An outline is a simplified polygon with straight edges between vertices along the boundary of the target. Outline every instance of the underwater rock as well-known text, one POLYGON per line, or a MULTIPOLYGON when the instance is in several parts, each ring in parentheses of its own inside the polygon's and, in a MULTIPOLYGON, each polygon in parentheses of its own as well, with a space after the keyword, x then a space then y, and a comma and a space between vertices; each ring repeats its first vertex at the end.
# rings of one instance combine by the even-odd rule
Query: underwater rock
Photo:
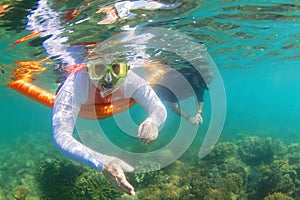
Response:
POLYGON ((264 139, 254 136, 250 136, 252 137, 246 137, 245 139, 241 140, 238 141, 238 149, 239 155, 242 161, 249 165, 256 165, 264 163, 269 163, 273 160, 274 154, 274 152, 272 148, 272 142, 271 138, 268 138, 264 139))
MULTIPOLYGON (((155 199, 161 200, 168 199, 192 200, 205 199, 245 199, 254 200, 258 199, 271 200, 282 200, 300 199, 300 144, 296 143, 286 146, 282 141, 269 138, 261 138, 253 136, 239 139, 237 144, 229 142, 218 143, 208 156, 203 159, 197 159, 188 153, 167 167, 160 169, 159 162, 144 162, 137 166, 142 173, 126 173, 128 180, 135 188, 137 195, 131 196, 120 193, 112 187, 102 173, 88 167, 61 157, 50 156, 53 157, 36 164, 36 159, 29 158, 24 162, 18 163, 16 153, 2 153, 1 161, 3 162, 1 169, 14 177, 7 181, 7 174, 0 173, 0 179, 7 184, 0 188, 0 199, 38 199, 73 200, 114 199, 118 200, 155 199)), ((165 150, 161 158, 169 158, 173 153, 165 150)), ((29 147, 25 145, 19 151, 29 147)))
POLYGON ((191 199, 191 195, 189 191, 190 187, 186 185, 182 185, 181 182, 182 180, 180 176, 170 176, 162 174, 158 175, 160 176, 156 176, 154 181, 153 181, 146 187, 137 191, 136 195, 137 195, 139 199, 147 200, 151 200, 155 199, 164 200, 170 199, 171 200, 182 200, 187 199, 185 200, 191 199))
POLYGON ((293 198, 281 193, 273 193, 275 194, 271 194, 264 198, 263 200, 294 200, 294 198, 293 198))
POLYGON ((192 169, 191 165, 188 163, 182 162, 178 160, 175 161, 170 165, 163 169, 165 173, 166 173, 170 175, 177 175, 182 176, 186 175, 187 172, 192 169))
POLYGON ((165 149, 161 151, 160 151, 157 157, 157 163, 165 163, 165 162, 170 160, 174 160, 175 157, 174 152, 173 152, 169 149, 165 149))
MULTIPOLYGON (((210 196, 212 191, 214 195, 212 196, 217 196, 221 193, 225 196, 230 196, 234 195, 236 198, 241 199, 245 198, 245 193, 248 181, 248 177, 249 173, 246 165, 242 162, 238 160, 235 160, 231 159, 226 164, 226 162, 219 165, 215 165, 209 166, 208 181, 209 185, 209 191, 207 195, 210 196)), ((221 199, 217 197, 216 197, 214 198, 221 199)))
POLYGON ((57 200, 62 199, 77 199, 74 196, 74 185, 76 180, 86 169, 79 164, 72 162, 68 160, 52 159, 47 159, 47 160, 40 162, 36 169, 35 175, 35 179, 37 180, 41 193, 42 199, 53 199, 57 200))
POLYGON ((287 155, 288 151, 288 148, 287 147, 282 140, 271 140, 269 139, 271 142, 272 149, 274 153, 274 158, 277 159, 286 155, 287 155))
POLYGON ((38 182, 41 193, 41 199, 70 200, 100 200, 116 199, 122 195, 122 194, 114 189, 107 180, 102 173, 96 170, 68 160, 61 159, 47 159, 39 164, 35 173, 35 177, 38 182))
POLYGON ((295 172, 291 169, 288 168, 290 167, 281 161, 277 160, 272 163, 273 164, 268 165, 264 165, 260 167, 260 171, 262 179, 259 184, 259 188, 256 189, 257 194, 261 197, 274 193, 282 193, 288 195, 292 195, 296 190, 295 180, 296 176, 295 172))
POLYGON ((206 161, 207 161, 218 164, 228 161, 229 159, 237 157, 238 148, 237 145, 234 144, 230 142, 224 142, 216 145, 212 150, 204 159, 206 161))
POLYGON ((139 162, 137 166, 135 166, 135 171, 142 172, 140 173, 134 173, 134 175, 133 175, 135 180, 134 181, 144 186, 147 186, 152 178, 156 176, 158 173, 159 168, 160 170, 160 164, 152 161, 142 161, 144 162, 139 162))
POLYGON ((134 195, 134 196, 126 194, 124 194, 120 197, 116 199, 119 200, 139 200, 138 195, 134 195))
POLYGON ((88 199, 93 200, 107 200, 116 199, 120 197, 121 197, 122 193, 119 192, 114 189, 110 184, 102 173, 96 170, 92 169, 91 169, 86 172, 85 172, 80 176, 77 179, 74 185, 74 192, 75 196, 74 200, 84 200, 88 199))
POLYGON ((222 190, 211 188, 208 190, 208 194, 207 194, 204 199, 213 200, 218 200, 231 199, 231 193, 229 191, 222 189, 222 190))
POLYGON ((244 180, 239 174, 235 173, 229 173, 231 174, 227 174, 224 179, 224 183, 226 186, 227 190, 235 194, 239 194, 240 193, 245 189, 244 186, 244 180))
MULTIPOLYGON (((288 146, 288 164, 294 166, 294 168, 296 168, 300 169, 300 144, 292 144, 288 146)), ((298 172, 300 175, 300 170, 298 172)))
POLYGON ((30 192, 29 188, 27 186, 21 185, 19 186, 17 186, 14 190, 14 196, 16 200, 25 200, 29 194, 30 192))

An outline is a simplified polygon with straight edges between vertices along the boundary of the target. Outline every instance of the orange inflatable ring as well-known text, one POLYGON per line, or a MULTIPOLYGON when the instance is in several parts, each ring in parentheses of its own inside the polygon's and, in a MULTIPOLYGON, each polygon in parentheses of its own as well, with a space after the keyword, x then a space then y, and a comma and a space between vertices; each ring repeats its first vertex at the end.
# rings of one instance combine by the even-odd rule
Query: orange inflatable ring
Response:
MULTIPOLYGON (((83 104, 80 109, 79 116, 84 118, 91 119, 101 119, 109 117, 113 115, 113 114, 117 114, 126 110, 135 104, 135 101, 132 99, 122 99, 112 102, 114 103, 90 104, 83 104)), ((31 80, 26 77, 22 78, 22 77, 9 83, 8 82, 8 86, 18 92, 30 98, 35 101, 51 108, 52 108, 56 97, 54 94, 31 83, 31 80)), ((157 63, 155 63, 159 65, 151 65, 151 68, 146 66, 144 67, 151 73, 147 78, 146 76, 146 81, 153 87, 159 79, 166 73, 163 67, 157 63)))

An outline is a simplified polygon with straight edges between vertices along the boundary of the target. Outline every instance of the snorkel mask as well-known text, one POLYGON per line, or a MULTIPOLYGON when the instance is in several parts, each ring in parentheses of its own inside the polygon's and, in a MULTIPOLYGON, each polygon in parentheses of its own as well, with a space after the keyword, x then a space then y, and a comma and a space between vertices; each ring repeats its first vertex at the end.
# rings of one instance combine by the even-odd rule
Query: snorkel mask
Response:
POLYGON ((88 74, 90 78, 95 84, 95 82, 97 83, 97 87, 100 88, 101 92, 101 96, 104 97, 112 93, 119 88, 123 83, 127 75, 127 73, 129 69, 130 68, 128 63, 123 60, 117 59, 112 63, 108 65, 103 63, 104 62, 90 62, 87 64, 87 68, 88 74))

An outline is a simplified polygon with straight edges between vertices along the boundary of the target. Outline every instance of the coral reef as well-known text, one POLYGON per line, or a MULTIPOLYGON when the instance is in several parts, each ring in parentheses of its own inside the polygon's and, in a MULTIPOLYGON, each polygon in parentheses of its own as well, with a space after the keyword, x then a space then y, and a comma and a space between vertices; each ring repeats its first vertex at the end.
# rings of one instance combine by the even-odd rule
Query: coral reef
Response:
POLYGON ((14 196, 16 200, 25 200, 30 192, 29 188, 27 186, 19 185, 21 186, 17 186, 14 190, 14 196))
POLYGON ((205 160, 210 162, 214 162, 218 164, 225 162, 230 159, 235 159, 237 156, 238 150, 238 146, 232 143, 228 142, 224 142, 215 146, 212 150, 204 159, 205 160))
POLYGON ((271 138, 268 138, 264 139, 254 136, 250 137, 248 137, 242 140, 238 140, 239 153, 240 157, 246 164, 251 165, 255 165, 263 163, 268 163, 272 161, 273 159, 274 153, 272 147, 272 142, 271 138))
POLYGON ((85 169, 81 166, 72 162, 66 160, 56 159, 47 159, 47 160, 40 162, 37 167, 35 173, 35 178, 39 184, 39 188, 42 194, 42 199, 58 199, 56 200, 63 199, 73 199, 74 185, 77 178, 83 173, 85 169))
POLYGON ((190 199, 189 185, 182 185, 182 178, 179 176, 170 176, 162 172, 157 175, 157 176, 153 178, 150 184, 146 187, 140 189, 137 193, 138 198, 141 199, 149 200, 156 199, 168 199, 173 200, 190 199))
POLYGON ((140 173, 134 173, 134 181, 145 186, 147 186, 150 179, 154 177, 158 174, 158 169, 159 171, 160 167, 159 163, 154 162, 150 161, 146 161, 142 163, 140 161, 138 164, 135 168, 136 171, 140 173))
POLYGON ((75 200, 84 200, 88 199, 95 200, 101 199, 102 200, 115 199, 121 196, 121 193, 113 189, 102 173, 88 167, 83 166, 77 163, 64 159, 48 159, 41 162, 38 166, 35 175, 37 181, 38 181, 42 195, 42 199, 49 199, 62 200, 66 199, 75 200))
POLYGON ((294 198, 293 198, 281 193, 273 193, 275 194, 268 195, 268 196, 263 199, 265 200, 294 200, 294 198))
MULTIPOLYGON (((136 196, 131 196, 123 194, 114 189, 106 179, 101 172, 75 162, 61 156, 59 152, 53 151, 46 152, 44 142, 41 146, 31 147, 27 140, 17 140, 18 147, 15 152, 1 148, 0 162, 4 163, 0 167, 0 182, 5 183, 0 189, 0 199, 31 200, 37 199, 54 200, 66 199, 75 200, 94 200, 99 199, 134 200, 141 199, 150 200, 154 199, 167 200, 196 200, 200 199, 207 200, 211 199, 218 200, 235 200, 240 199, 255 200, 259 199, 270 200, 281 200, 300 199, 300 144, 297 143, 286 145, 280 140, 250 136, 241 138, 236 143, 230 142, 219 142, 204 159, 194 159, 195 155, 188 151, 183 157, 163 169, 155 162, 141 162, 135 169, 141 173, 130 173, 126 174, 129 181, 136 189, 136 196), (22 151, 30 152, 24 155, 24 159, 19 159, 22 151), (37 155, 33 154, 37 151, 42 151, 37 155)), ((169 157, 173 152, 164 152, 164 156, 169 157)), ((46 148, 53 150, 51 146, 46 148)))
POLYGON ((102 173, 92 169, 91 169, 78 176, 75 182, 73 192, 74 190, 74 195, 72 199, 77 200, 87 200, 85 199, 98 200, 98 199, 105 200, 116 199, 122 195, 122 194, 111 187, 111 186, 102 173))
POLYGON ((242 199, 246 196, 244 193, 247 181, 247 172, 244 164, 240 162, 232 160, 226 163, 219 165, 213 162, 200 161, 197 167, 195 166, 193 173, 189 171, 185 181, 191 185, 190 192, 193 195, 191 199, 231 199, 232 196, 236 196, 242 199))

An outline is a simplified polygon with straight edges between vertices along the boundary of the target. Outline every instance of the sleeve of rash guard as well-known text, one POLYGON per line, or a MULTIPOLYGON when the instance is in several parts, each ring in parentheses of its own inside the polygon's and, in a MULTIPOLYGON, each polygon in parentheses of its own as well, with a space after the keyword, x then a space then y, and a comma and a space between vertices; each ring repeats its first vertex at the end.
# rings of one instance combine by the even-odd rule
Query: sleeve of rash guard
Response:
POLYGON ((148 83, 143 79, 134 73, 130 72, 127 77, 129 81, 127 83, 125 87, 126 92, 128 95, 128 92, 132 94, 131 96, 135 99, 136 102, 140 105, 148 112, 149 118, 150 118, 155 122, 156 122, 158 126, 162 125, 165 121, 167 116, 167 112, 165 107, 154 91, 148 83))
POLYGON ((73 81, 69 81, 67 80, 64 85, 59 92, 54 103, 52 121, 53 135, 54 141, 58 149, 64 154, 70 158, 79 162, 85 164, 102 171, 103 169, 103 164, 108 157, 108 156, 99 153, 87 147, 78 141, 73 137, 73 132, 77 116, 81 105, 80 98, 80 86, 73 81))

